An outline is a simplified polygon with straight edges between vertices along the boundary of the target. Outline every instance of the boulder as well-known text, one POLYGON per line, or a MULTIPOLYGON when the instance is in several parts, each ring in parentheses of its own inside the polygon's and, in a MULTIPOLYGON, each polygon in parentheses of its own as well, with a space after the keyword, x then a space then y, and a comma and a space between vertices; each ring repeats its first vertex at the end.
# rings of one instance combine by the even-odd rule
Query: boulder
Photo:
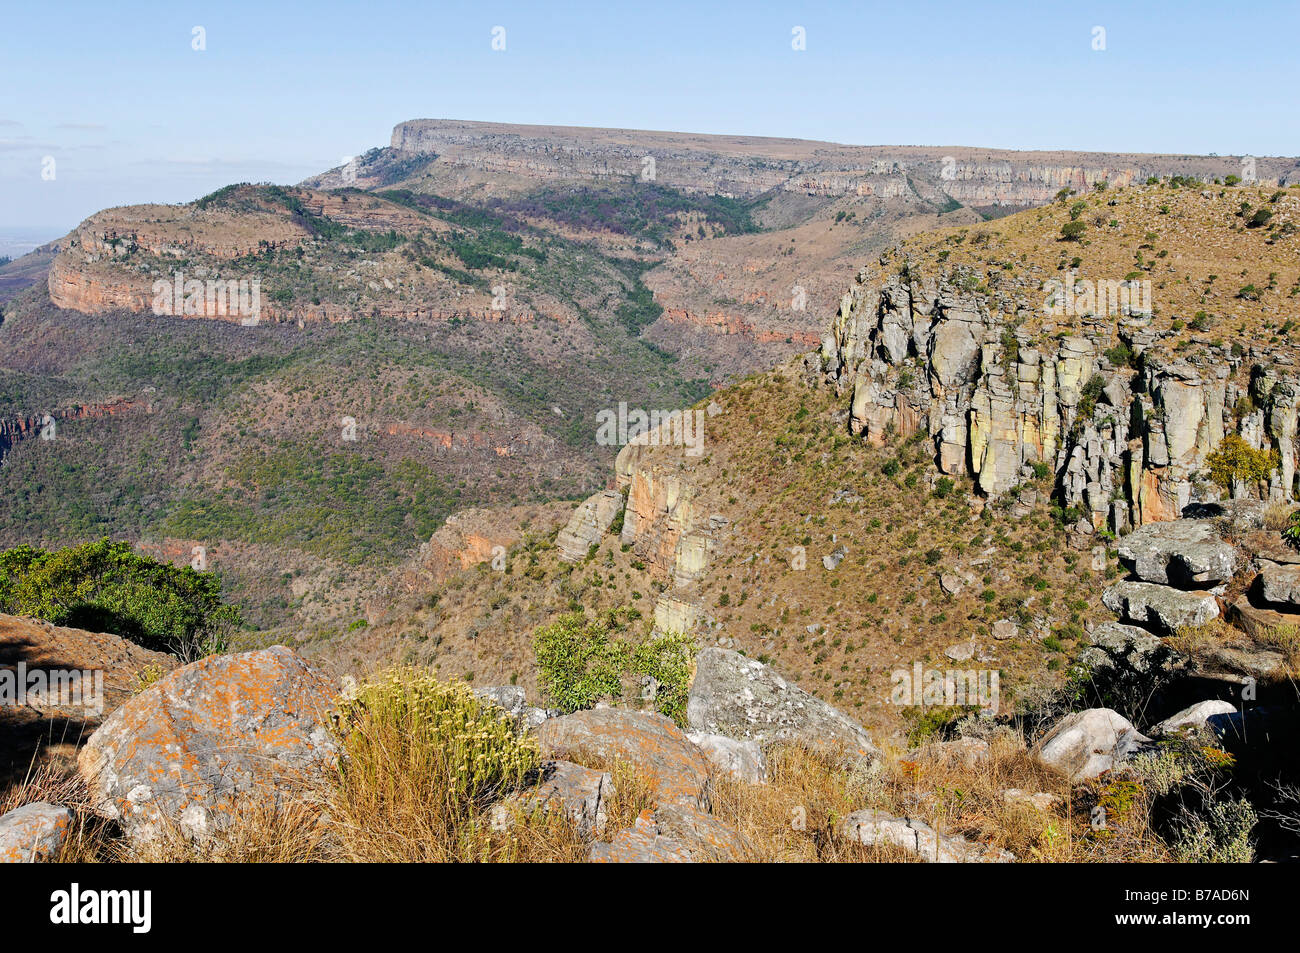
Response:
POLYGON ((475 694, 497 704, 521 725, 527 728, 535 728, 549 718, 559 716, 558 710, 532 707, 527 704, 525 691, 522 687, 508 685, 483 687, 475 690, 475 694))
POLYGON ((1219 616, 1219 609, 1215 597, 1209 593, 1186 592, 1161 585, 1145 582, 1121 581, 1104 591, 1102 600, 1104 605, 1128 621, 1146 623, 1148 627, 1163 635, 1174 635, 1180 627, 1202 625, 1219 616))
POLYGON ((696 732, 686 735, 705 755, 716 771, 737 780, 752 784, 766 783, 767 766, 765 754, 757 742, 730 738, 717 734, 696 732))
POLYGON ((1144 628, 1114 622, 1107 622, 1096 626, 1090 637, 1091 647, 1081 654, 1080 659, 1096 671, 1119 667, 1144 675, 1153 669, 1164 670, 1172 666, 1174 654, 1159 638, 1144 628))
POLYGON ((943 573, 940 577, 940 586, 943 592, 948 595, 953 596, 960 594, 964 587, 963 581, 959 577, 954 574, 948 573, 943 573))
POLYGON ((944 650, 944 655, 951 660, 956 661, 967 661, 974 657, 976 649, 975 642, 971 640, 966 642, 960 643, 950 646, 944 650))
POLYGON ((36 802, 19 808, 0 817, 0 863, 26 863, 47 862, 57 858, 64 839, 72 824, 72 813, 68 808, 45 802, 36 802))
POLYGON ((768 666, 727 649, 707 648, 697 654, 695 675, 688 698, 687 719, 692 731, 726 736, 734 739, 755 741, 765 749, 777 743, 793 743, 822 748, 831 748, 854 757, 874 758, 880 753, 865 729, 832 706, 789 683, 768 666))
POLYGON ((632 828, 620 832, 607 843, 598 842, 592 846, 590 857, 591 862, 618 863, 655 863, 734 862, 748 860, 752 849, 743 837, 713 816, 688 806, 670 805, 642 812, 632 828))
POLYGON ((1041 762, 1062 771, 1075 781, 1092 778, 1112 769, 1143 748, 1151 740, 1143 735, 1126 719, 1112 709, 1098 708, 1073 713, 1055 724, 1032 748, 1031 754, 1041 762))
POLYGON ((1203 726, 1207 727, 1219 737, 1223 737, 1233 727, 1233 716, 1237 715, 1237 708, 1226 701, 1218 700, 1207 700, 1195 704, 1165 719, 1150 729, 1152 736, 1163 737, 1176 733, 1181 730, 1203 726))
POLYGON ((1300 608, 1300 565, 1266 565, 1261 570, 1256 584, 1261 598, 1268 603, 1279 604, 1300 608))
POLYGON ((1002 794, 1005 801, 1012 804, 1024 804, 1044 813, 1052 811, 1055 807, 1063 802, 1062 797, 1056 794, 1045 792, 1030 793, 1021 789, 1014 788, 1004 790, 1002 794))
POLYGON ((1006 640, 1016 638, 1019 633, 1019 627, 1015 621, 1008 619, 1002 619, 993 623, 991 632, 992 636, 995 640, 1006 640))
POLYGON ((822 557, 822 563, 824 568, 828 571, 833 571, 837 569, 840 564, 847 555, 847 549, 843 546, 838 546, 833 552, 822 557))
POLYGON ((1120 556, 1143 581, 1187 588, 1229 581, 1243 563, 1237 548, 1224 541, 1210 520, 1180 519, 1147 524, 1121 539, 1117 547, 1120 556))
POLYGON ((710 765, 703 752, 689 740, 671 720, 661 715, 613 708, 580 711, 548 720, 537 729, 536 736, 544 756, 563 760, 575 755, 598 759, 609 764, 620 761, 628 763, 653 785, 659 805, 684 804, 703 808, 708 806, 710 765))
POLYGON ((289 648, 278 646, 264 650, 207 658, 176 670, 116 710, 90 738, 78 756, 78 765, 100 813, 119 821, 132 839, 148 840, 170 825, 188 837, 200 838, 227 827, 237 812, 247 806, 272 809, 327 780, 337 763, 338 749, 329 727, 329 712, 336 693, 333 684, 289 648))
POLYGON ((539 781, 536 789, 518 794, 495 806, 492 813, 494 825, 499 828, 509 824, 516 810, 526 814, 538 811, 545 812, 555 810, 564 812, 575 824, 582 835, 590 836, 602 834, 606 826, 609 800, 613 797, 614 789, 610 774, 565 761, 550 761, 543 765, 539 781))
POLYGON ((844 840, 869 846, 893 845, 903 848, 927 862, 942 863, 1006 863, 1015 861, 1014 855, 1007 851, 976 843, 960 836, 939 834, 928 823, 912 818, 891 816, 888 812, 876 810, 861 810, 853 813, 844 818, 836 828, 836 834, 844 840))

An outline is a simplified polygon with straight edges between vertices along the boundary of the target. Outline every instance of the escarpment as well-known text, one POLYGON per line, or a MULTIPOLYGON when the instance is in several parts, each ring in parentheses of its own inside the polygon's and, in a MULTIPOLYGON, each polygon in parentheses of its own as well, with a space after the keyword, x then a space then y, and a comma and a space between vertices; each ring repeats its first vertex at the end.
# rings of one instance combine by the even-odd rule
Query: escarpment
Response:
MULTIPOLYGON (((393 130, 390 148, 398 157, 424 157, 440 169, 459 169, 467 176, 446 178, 463 188, 478 189, 481 176, 510 176, 521 190, 537 180, 607 182, 638 177, 688 191, 724 192, 749 197, 773 190, 823 196, 874 196, 888 198, 912 192, 917 177, 933 179, 951 199, 976 207, 1024 207, 1046 203, 1062 187, 1086 189, 1101 181, 1124 186, 1153 176, 1180 175, 1207 178, 1241 172, 1241 158, 1233 157, 1064 152, 1020 152, 962 147, 862 146, 792 139, 629 130, 520 125, 420 118, 398 124, 393 130)), ((1259 181, 1285 184, 1298 174, 1291 159, 1259 158, 1255 160, 1259 181)))

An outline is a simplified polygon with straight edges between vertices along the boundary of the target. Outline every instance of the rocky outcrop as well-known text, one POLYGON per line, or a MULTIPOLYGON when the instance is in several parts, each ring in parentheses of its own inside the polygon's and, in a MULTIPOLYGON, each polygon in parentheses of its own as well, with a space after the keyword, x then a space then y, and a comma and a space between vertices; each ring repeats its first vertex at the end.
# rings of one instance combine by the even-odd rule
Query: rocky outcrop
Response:
MULTIPOLYGON (((866 146, 744 136, 716 136, 671 132, 491 123, 443 119, 417 119, 400 123, 393 129, 390 148, 397 156, 428 158, 434 171, 451 181, 477 182, 484 173, 517 179, 519 190, 536 189, 539 181, 609 183, 644 174, 646 155, 656 158, 655 181, 675 189, 753 196, 772 190, 824 196, 869 195, 895 197, 912 190, 909 180, 930 179, 936 190, 972 207, 1022 207, 1048 202, 1061 187, 1084 189, 1103 180, 1117 186, 1142 181, 1149 175, 1194 175, 1206 180, 1241 172, 1238 158, 1069 152, 1022 152, 958 147, 866 146)), ((1290 159, 1258 158, 1260 181, 1276 182, 1293 171, 1290 159)), ((322 176, 321 185, 339 183, 322 176)))
POLYGON ((120 823, 134 840, 148 841, 168 829, 198 840, 223 829, 243 810, 273 809, 301 798, 305 790, 327 778, 337 762, 338 750, 329 727, 329 711, 336 695, 335 687, 287 647, 277 646, 266 650, 206 658, 173 672, 117 709, 93 735, 78 755, 78 764, 98 811, 120 823))
POLYGON ((1173 653, 1158 637, 1142 627, 1107 621, 1095 627, 1090 638, 1090 647, 1081 654, 1080 659, 1092 672, 1112 670, 1132 672, 1141 675, 1156 671, 1167 670, 1174 664, 1173 653))
POLYGON ((766 748, 779 743, 790 743, 833 750, 855 758, 874 758, 879 752, 866 730, 835 708, 788 682, 766 665, 727 649, 709 648, 697 653, 696 672, 688 697, 687 719, 692 731, 720 735, 739 740, 751 740, 766 748))
POLYGON ((1042 306, 1041 282, 1031 280, 994 292, 973 290, 975 277, 959 270, 934 276, 913 276, 909 263, 881 257, 897 271, 877 274, 865 269, 843 300, 819 351, 820 370, 850 398, 850 429, 871 443, 882 444, 888 436, 925 433, 934 447, 936 467, 947 475, 968 474, 981 494, 1001 496, 1049 472, 1063 505, 1078 509, 1093 526, 1119 533, 1153 522, 1177 519, 1193 503, 1215 501, 1194 479, 1225 434, 1237 426, 1251 446, 1277 448, 1282 460, 1269 492, 1276 499, 1290 499, 1300 454, 1296 439, 1300 385, 1276 365, 1255 364, 1247 374, 1232 374, 1240 360, 1190 362, 1151 350, 1150 318, 1122 287, 1077 329, 1053 337, 1021 328, 1042 306), (1120 342, 1144 357, 1140 370, 1111 366, 1106 351, 1120 342), (1236 408, 1248 397, 1259 409, 1238 420, 1236 408))
POLYGON ((119 636, 54 625, 40 620, 0 614, 0 695, 8 696, 8 703, 0 698, 0 785, 27 777, 36 763, 70 767, 79 745, 110 715, 133 696, 146 676, 162 675, 178 666, 175 657, 146 649, 119 636), (13 689, 24 690, 20 704, 13 704, 13 689))
POLYGON ((1131 565, 1139 580, 1188 588, 1229 581, 1244 562, 1236 548, 1222 539, 1213 523, 1207 520, 1180 519, 1172 521, 1146 525, 1123 538, 1117 547, 1120 558, 1131 565))
POLYGON ((110 400, 55 409, 48 412, 33 414, 16 418, 0 418, 0 463, 8 451, 19 441, 42 435, 46 439, 57 440, 59 425, 71 421, 96 420, 140 413, 153 413, 153 405, 150 400, 125 397, 110 400))
POLYGON ((557 536, 556 543, 561 558, 569 562, 575 562, 586 557, 590 547, 599 543, 625 504, 622 494, 615 490, 603 490, 587 499, 575 510, 568 523, 557 536))

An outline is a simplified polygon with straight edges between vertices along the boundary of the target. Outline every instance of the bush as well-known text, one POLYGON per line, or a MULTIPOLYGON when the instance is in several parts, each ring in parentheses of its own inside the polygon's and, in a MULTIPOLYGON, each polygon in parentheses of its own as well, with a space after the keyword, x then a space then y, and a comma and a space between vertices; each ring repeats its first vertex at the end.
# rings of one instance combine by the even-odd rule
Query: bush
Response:
POLYGON ((1264 208, 1257 209, 1247 222, 1247 227, 1252 228, 1257 228, 1266 225, 1271 219, 1273 215, 1272 211, 1264 208))
POLYGON ((441 682, 429 673, 408 669, 389 671, 363 687, 340 707, 338 729, 348 755, 342 764, 345 783, 389 765, 402 764, 413 775, 439 781, 434 789, 466 804, 481 806, 520 786, 540 767, 540 754, 535 741, 519 732, 494 703, 477 697, 465 682, 441 682))
POLYGON ((221 603, 221 582, 215 574, 164 564, 135 553, 128 543, 103 540, 51 552, 24 546, 0 553, 0 611, 39 618, 54 624, 115 634, 146 647, 191 659, 223 651, 229 632, 243 623, 238 609, 221 603))
POLYGON ((613 616, 590 621, 582 610, 561 615, 556 621, 537 630, 533 642, 541 686, 556 707, 566 713, 588 708, 605 698, 622 699, 625 679, 651 677, 657 684, 655 707, 661 713, 683 724, 694 642, 689 636, 671 633, 633 642, 615 637, 613 616))
POLYGON ((494 702, 478 698, 464 682, 441 682, 428 672, 402 668, 380 674, 339 705, 336 730, 345 753, 327 806, 331 824, 337 832, 336 859, 426 861, 518 860, 536 850, 550 859, 578 859, 584 851, 566 818, 531 816, 520 808, 505 834, 485 816, 489 808, 513 793, 526 793, 539 774, 541 759, 536 741, 521 732, 494 702))
POLYGON ((1085 233, 1087 228, 1086 223, 1076 220, 1064 224, 1061 228, 1061 232, 1062 240, 1069 241, 1080 241, 1085 233))

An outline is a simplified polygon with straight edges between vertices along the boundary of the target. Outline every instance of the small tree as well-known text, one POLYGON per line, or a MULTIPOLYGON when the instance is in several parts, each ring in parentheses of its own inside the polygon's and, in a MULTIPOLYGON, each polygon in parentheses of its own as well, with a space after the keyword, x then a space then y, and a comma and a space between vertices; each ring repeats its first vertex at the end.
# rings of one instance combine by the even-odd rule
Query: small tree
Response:
POLYGON ((1061 228, 1062 241, 1080 241, 1086 230, 1086 223, 1079 221, 1072 221, 1064 224, 1061 228))
POLYGON ((1266 482, 1280 463, 1280 456, 1276 450, 1253 449, 1239 434, 1230 433, 1205 460, 1212 480, 1233 496, 1237 483, 1258 484, 1266 482))

